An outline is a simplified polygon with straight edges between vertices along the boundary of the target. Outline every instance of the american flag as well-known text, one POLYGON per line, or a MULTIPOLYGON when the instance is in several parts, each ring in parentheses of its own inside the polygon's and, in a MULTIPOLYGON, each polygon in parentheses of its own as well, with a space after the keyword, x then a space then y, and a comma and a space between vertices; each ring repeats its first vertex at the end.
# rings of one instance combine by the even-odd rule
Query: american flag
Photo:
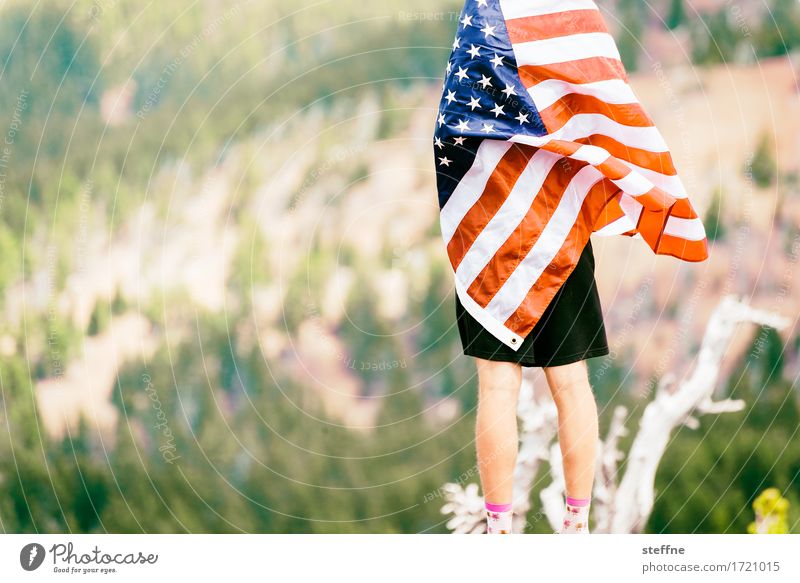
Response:
POLYGON ((591 234, 606 235, 620 234, 643 239, 655 253, 671 255, 686 261, 702 261, 708 257, 706 234, 674 166, 667 144, 631 89, 619 52, 595 2, 588 0, 467 0, 461 13, 446 73, 433 136, 442 233, 455 277, 456 293, 467 311, 504 344, 517 349, 574 268, 591 234))

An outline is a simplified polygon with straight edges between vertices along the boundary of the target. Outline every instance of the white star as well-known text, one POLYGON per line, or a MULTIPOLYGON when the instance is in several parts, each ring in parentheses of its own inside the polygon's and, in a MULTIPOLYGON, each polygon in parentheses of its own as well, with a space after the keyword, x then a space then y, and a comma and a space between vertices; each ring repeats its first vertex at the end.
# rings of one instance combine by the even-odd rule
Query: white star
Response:
POLYGON ((454 138, 454 141, 455 145, 459 146, 463 145, 466 139, 465 137, 461 136, 454 138))
POLYGON ((504 93, 510 98, 512 96, 517 95, 513 87, 513 86, 506 84, 506 89, 501 92, 504 93))
POLYGON ((473 112, 476 108, 481 107, 479 99, 477 98, 472 97, 469 104, 468 105, 471 109, 473 112))
POLYGON ((446 123, 445 118, 443 114, 440 114, 437 121, 439 126, 441 127, 442 125, 446 123))
POLYGON ((491 124, 484 123, 482 128, 481 131, 488 134, 495 131, 493 125, 491 124))
POLYGON ((456 127, 457 130, 463 133, 465 131, 469 130, 469 126, 467 121, 465 120, 461 120, 456 127))
POLYGON ((462 18, 461 23, 464 27, 468 26, 472 26, 472 16, 470 15, 465 15, 463 19, 462 18))
POLYGON ((440 161, 440 165, 445 166, 449 166, 452 161, 450 160, 446 157, 441 157, 443 158, 439 158, 440 161))
POLYGON ((448 74, 451 72, 452 68, 452 63, 449 61, 448 61, 446 69, 446 73, 448 74))
POLYGON ((521 125, 527 123, 529 123, 528 115, 520 112, 519 116, 514 119, 518 120, 521 125))
POLYGON ((491 82, 489 78, 481 74, 482 78, 478 83, 483 86, 483 89, 486 89, 487 87, 491 87, 491 82))
POLYGON ((442 148, 444 148, 444 144, 440 138, 438 137, 436 137, 435 142, 435 146, 441 149, 442 148))
POLYGON ((474 45, 471 45, 471 49, 467 51, 472 57, 473 59, 479 57, 480 53, 479 48, 474 45))
POLYGON ((461 80, 462 80, 468 77, 467 73, 467 69, 460 67, 456 75, 461 80))
POLYGON ((495 108, 491 111, 496 114, 494 115, 497 117, 500 115, 504 115, 505 113, 502 106, 498 104, 496 104, 495 108))
POLYGON ((453 45, 453 49, 457 49, 460 48, 460 39, 457 37, 455 37, 453 45))
POLYGON ((495 54, 493 59, 489 61, 493 63, 493 68, 496 68, 498 66, 503 66, 503 57, 499 56, 499 55, 495 54))
POLYGON ((486 39, 487 37, 487 40, 490 36, 494 36, 495 32, 494 32, 497 27, 498 26, 490 26, 487 22, 482 30, 480 31, 484 33, 486 39))
POLYGON ((487 0, 476 0, 478 4, 479 8, 480 6, 487 7, 487 0))
POLYGON ((457 101, 454 91, 450 90, 448 90, 448 92, 445 98, 448 102, 448 104, 452 104, 453 101, 457 101))

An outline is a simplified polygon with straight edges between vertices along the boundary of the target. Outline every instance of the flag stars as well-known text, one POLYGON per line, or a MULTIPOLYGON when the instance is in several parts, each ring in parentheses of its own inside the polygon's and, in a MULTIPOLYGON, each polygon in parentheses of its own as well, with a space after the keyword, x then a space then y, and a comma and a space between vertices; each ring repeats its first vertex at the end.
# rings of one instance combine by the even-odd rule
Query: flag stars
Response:
POLYGON ((481 107, 479 98, 472 97, 470 98, 470 102, 468 105, 471 109, 473 111, 477 108, 481 107))
POLYGON ((494 125, 492 124, 484 123, 481 132, 488 134, 494 132, 494 125))
POLYGON ((464 68, 459 66, 458 71, 455 75, 462 81, 466 78, 468 77, 468 73, 467 69, 464 68))
POLYGON ((504 93, 509 98, 512 96, 516 96, 517 94, 513 86, 508 84, 506 84, 506 88, 501 92, 504 93))
POLYGON ((453 48, 454 50, 460 48, 460 39, 459 37, 455 37, 453 45, 453 48))
POLYGON ((474 59, 480 56, 480 49, 473 44, 471 44, 471 48, 466 52, 471 55, 472 59, 474 59))
POLYGON ((462 26, 465 28, 468 26, 473 26, 472 22, 472 18, 474 18, 470 15, 465 15, 463 19, 461 21, 462 26))
POLYGON ((490 26, 487 21, 482 30, 480 31, 484 33, 486 39, 487 39, 491 36, 495 36, 495 30, 498 26, 490 26))
POLYGON ((444 166, 449 167, 452 161, 450 160, 445 156, 446 157, 443 157, 439 158, 440 164, 440 166, 444 166))
POLYGON ((465 118, 464 120, 462 120, 457 124, 456 129, 457 130, 462 133, 469 130, 469 125, 465 118))
POLYGON ((525 124, 530 123, 529 120, 528 115, 521 112, 520 113, 515 119, 522 125, 525 124))
POLYGON ((457 99, 456 98, 455 92, 451 90, 448 90, 448 92, 445 98, 450 106, 454 101, 458 103, 457 99))
POLYGON ((437 136, 435 140, 435 146, 441 149, 445 148, 444 147, 444 144, 441 139, 437 136))
POLYGON ((462 136, 461 136, 454 138, 454 144, 457 146, 463 146, 466 140, 466 138, 462 136))
POLYGON ((501 115, 505 115, 503 108, 500 104, 496 104, 494 108, 494 109, 491 110, 495 115, 496 118, 500 116, 501 115))
POLYGON ((444 115, 440 113, 438 117, 437 124, 438 122, 439 127, 440 127, 446 123, 446 121, 444 115))
POLYGON ((487 7, 487 0, 476 0, 478 7, 487 7))
POLYGON ((483 74, 481 75, 482 79, 477 83, 482 86, 484 90, 492 86, 491 84, 491 80, 483 74))
POLYGON ((503 57, 497 54, 495 54, 493 59, 489 61, 493 64, 493 68, 497 68, 498 66, 502 67, 503 65, 503 57))

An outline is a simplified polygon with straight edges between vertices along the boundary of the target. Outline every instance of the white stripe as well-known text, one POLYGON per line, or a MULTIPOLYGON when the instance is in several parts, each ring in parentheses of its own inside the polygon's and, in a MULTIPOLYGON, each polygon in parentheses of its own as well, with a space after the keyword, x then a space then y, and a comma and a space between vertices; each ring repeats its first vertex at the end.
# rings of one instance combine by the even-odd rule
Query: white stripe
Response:
POLYGON ((667 221, 664 231, 665 234, 675 236, 683 239, 695 241, 702 240, 706 235, 702 221, 698 218, 692 219, 687 219, 670 216, 667 221))
POLYGON ((607 136, 628 147, 645 150, 651 152, 660 153, 669 152, 668 146, 657 128, 653 126, 645 127, 625 126, 602 114, 578 114, 571 117, 569 121, 558 131, 548 134, 551 139, 558 140, 575 141, 596 134, 601 134, 607 136))
POLYGON ((500 0, 500 6, 505 19, 509 19, 542 15, 573 10, 598 9, 597 5, 591 0, 539 0, 535 2, 528 0, 500 0))
POLYGON ((587 165, 576 174, 563 194, 556 209, 536 242, 505 283, 486 307, 497 318, 504 321, 516 311, 535 283, 560 250, 579 214, 584 200, 592 186, 602 179, 603 175, 591 165, 587 165))
POLYGON ((597 165, 602 164, 610 158, 610 153, 606 150, 597 146, 585 145, 581 145, 581 147, 569 157, 573 159, 587 162, 593 165, 597 165))
POLYGON ((675 198, 687 198, 688 195, 686 189, 678 175, 668 175, 643 167, 634 164, 625 160, 620 159, 624 164, 636 172, 640 173, 649 181, 675 198))
POLYGON ((475 239, 457 268, 457 277, 464 282, 472 282, 495 255, 500 248, 518 227, 521 221, 525 219, 527 213, 555 163, 564 157, 545 150, 538 150, 530 160, 514 185, 505 201, 475 239))
MULTIPOLYGON (((558 131, 542 136, 534 136, 518 134, 511 136, 508 140, 538 147, 542 147, 554 140, 574 141, 596 134, 601 134, 612 138, 628 147, 641 149, 658 153, 669 152, 668 147, 661 134, 654 126, 642 128, 638 127, 624 126, 600 114, 582 114, 573 116, 567 124, 558 131)), ((609 158, 610 152, 605 158, 609 158)))
POLYGON ((637 172, 632 171, 621 179, 613 180, 611 181, 616 185, 624 192, 632 196, 639 196, 644 194, 653 189, 654 185, 637 172))
POLYGON ((518 67, 548 65, 597 57, 605 57, 620 60, 620 55, 613 38, 606 32, 594 32, 590 33, 583 33, 518 43, 512 45, 518 67))
POLYGON ((591 96, 610 104, 629 104, 638 103, 638 99, 627 82, 622 79, 613 79, 580 84, 572 83, 557 79, 549 79, 538 83, 527 90, 539 111, 543 111, 568 94, 578 94, 591 96))
POLYGON ((496 320, 487 310, 483 308, 469 296, 464 285, 456 277, 455 282, 456 292, 465 310, 471 315, 487 330, 494 336, 516 351, 520 348, 524 338, 518 335, 506 327, 503 322, 496 320))
POLYGON ((643 210, 643 206, 638 201, 627 194, 623 193, 620 199, 619 203, 624 215, 594 233, 600 236, 609 236, 621 234, 636 228, 640 215, 643 210))
MULTIPOLYGON (((624 164, 634 171, 641 174, 644 178, 667 193, 676 198, 687 198, 688 195, 686 189, 678 175, 666 175, 634 164, 622 159, 618 159, 624 164)), ((543 136, 531 136, 519 134, 509 138, 510 141, 526 144, 537 147, 542 147, 553 139, 554 134, 543 136)))
POLYGON ((470 169, 461 180, 441 210, 440 217, 440 222, 442 234, 445 244, 449 243, 462 219, 483 193, 489 179, 500 161, 513 144, 507 141, 491 140, 483 140, 477 151, 475 159, 470 169))

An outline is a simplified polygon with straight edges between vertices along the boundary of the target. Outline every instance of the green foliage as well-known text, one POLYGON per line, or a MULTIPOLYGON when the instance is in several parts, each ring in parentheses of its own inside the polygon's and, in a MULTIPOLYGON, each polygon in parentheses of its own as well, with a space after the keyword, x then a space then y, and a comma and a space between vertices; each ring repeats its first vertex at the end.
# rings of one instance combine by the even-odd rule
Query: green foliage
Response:
POLYGON ((784 55, 800 47, 800 6, 793 0, 772 0, 765 15, 760 21, 753 36, 754 45, 758 57, 768 57, 784 55))
POLYGON ((764 188, 769 187, 775 182, 778 170, 774 155, 775 146, 770 135, 765 132, 761 136, 749 169, 752 175, 753 180, 759 187, 764 188))
POLYGON ((703 221, 707 237, 709 241, 713 241, 724 240, 726 233, 726 228, 723 216, 723 202, 724 196, 721 188, 716 189, 712 198, 703 221))
POLYGON ((643 24, 646 20, 646 5, 638 0, 620 0, 617 9, 620 21, 620 28, 616 40, 622 61, 628 71, 633 72, 637 70, 639 57, 642 53, 642 47, 641 40, 643 32, 643 24))
POLYGON ((686 11, 685 12, 684 0, 670 0, 670 5, 668 14, 666 18, 666 26, 669 30, 673 30, 687 22, 686 11))
POLYGON ((752 506, 756 516, 755 521, 748 525, 748 534, 789 534, 789 528, 787 519, 789 508, 789 503, 787 499, 783 497, 777 488, 768 488, 761 493, 753 502, 752 506))
POLYGON ((715 13, 709 14, 702 14, 698 20, 693 21, 690 30, 692 42, 692 62, 705 65, 734 62, 736 50, 744 34, 734 26, 728 9, 722 8, 715 13))

